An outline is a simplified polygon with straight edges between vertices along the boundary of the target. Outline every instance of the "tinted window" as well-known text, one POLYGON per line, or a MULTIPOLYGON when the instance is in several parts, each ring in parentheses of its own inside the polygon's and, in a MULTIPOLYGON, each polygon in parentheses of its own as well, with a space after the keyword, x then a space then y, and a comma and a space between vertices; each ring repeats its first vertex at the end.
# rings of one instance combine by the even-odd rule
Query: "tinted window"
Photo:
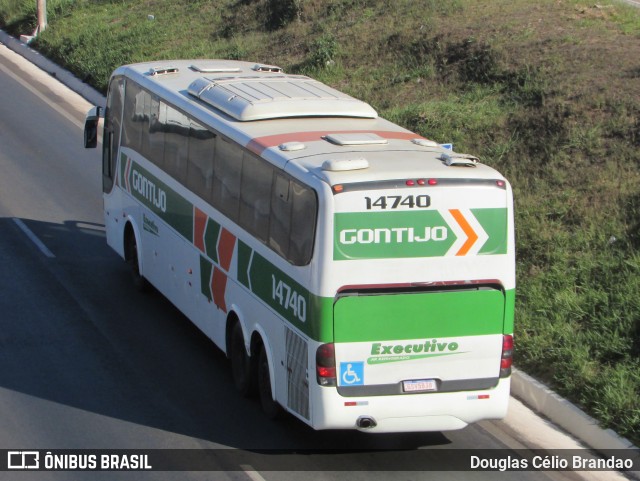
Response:
POLYGON ((219 139, 216 146, 217 149, 214 161, 214 174, 213 193, 212 198, 214 206, 233 220, 237 222, 239 207, 240 187, 242 167, 242 150, 227 141, 223 139, 219 139))
POLYGON ((314 238, 317 207, 317 202, 315 193, 312 189, 292 181, 291 186, 291 192, 293 199, 290 234, 290 244, 287 258, 295 265, 304 265, 310 261, 313 249, 313 242, 314 238))
POLYGON ((143 132, 146 128, 148 121, 145 117, 145 103, 150 101, 150 96, 131 81, 128 81, 125 88, 125 106, 123 120, 123 133, 122 144, 135 150, 141 153, 142 139, 143 132))
POLYGON ((114 78, 110 83, 105 114, 103 142, 103 191, 109 192, 113 185, 113 179, 116 174, 117 159, 117 155, 120 136, 124 90, 124 83, 122 78, 114 78))
POLYGON ((243 159, 239 224, 262 241, 266 243, 269 232, 269 225, 272 181, 273 177, 273 167, 265 161, 252 155, 245 153, 243 159))
POLYGON ((305 265, 310 262, 313 250, 317 212, 317 199, 314 191, 281 173, 276 173, 273 185, 269 234, 269 246, 295 265, 305 265))
POLYGON ((166 104, 162 103, 156 96, 151 96, 149 107, 150 109, 148 114, 149 118, 148 129, 148 134, 143 142, 143 155, 149 159, 157 165, 162 166, 164 157, 165 141, 165 132, 160 122, 160 118, 166 117, 166 104))
POLYGON ((167 173, 175 178, 180 182, 185 183, 187 168, 188 147, 190 128, 190 121, 188 117, 170 106, 166 106, 166 109, 160 109, 159 123, 165 133, 165 140, 163 168, 167 173))
POLYGON ((290 238, 289 234, 291 222, 292 202, 290 202, 290 181, 288 177, 280 173, 276 173, 274 180, 274 184, 272 194, 270 227, 268 244, 271 248, 282 256, 286 258, 288 253, 290 238))
MULTIPOLYGON (((305 265, 310 262, 313 251, 318 204, 315 191, 280 171, 266 161, 245 151, 239 145, 217 136, 201 124, 142 89, 131 81, 127 81, 124 97, 125 103, 122 124, 122 144, 140 153, 232 220, 294 265, 305 265)), ((105 133, 109 124, 120 133, 119 116, 114 115, 105 120, 105 133)), ((105 144, 105 161, 103 166, 105 173, 115 170, 107 159, 116 158, 116 153, 107 155, 108 148, 105 144)), ((107 114, 119 110, 117 93, 109 97, 113 105, 107 108, 107 114)))
POLYGON ((216 139, 215 135, 193 120, 190 123, 190 134, 188 150, 187 177, 187 184, 189 189, 207 201, 211 200, 214 176, 213 174, 216 139))

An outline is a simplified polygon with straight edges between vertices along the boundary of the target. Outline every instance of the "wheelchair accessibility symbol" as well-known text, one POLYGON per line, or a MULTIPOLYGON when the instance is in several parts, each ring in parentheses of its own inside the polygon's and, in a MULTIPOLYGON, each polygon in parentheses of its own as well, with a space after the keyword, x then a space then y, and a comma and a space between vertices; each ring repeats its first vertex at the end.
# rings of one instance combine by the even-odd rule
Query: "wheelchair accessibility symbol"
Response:
POLYGON ((346 386, 363 385, 364 383, 364 362, 340 362, 340 385, 346 386))

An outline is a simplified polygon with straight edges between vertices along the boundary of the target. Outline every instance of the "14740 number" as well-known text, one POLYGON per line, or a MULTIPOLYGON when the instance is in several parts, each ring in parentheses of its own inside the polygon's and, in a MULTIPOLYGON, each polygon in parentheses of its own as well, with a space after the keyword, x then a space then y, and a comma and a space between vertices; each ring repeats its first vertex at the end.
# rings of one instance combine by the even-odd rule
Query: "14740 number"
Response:
POLYGON ((272 298, 287 311, 291 311, 294 317, 304 323, 306 321, 307 307, 305 297, 297 292, 284 282, 276 279, 274 275, 272 275, 272 298))
POLYGON ((388 196, 381 196, 374 200, 369 197, 365 197, 366 205, 367 210, 378 209, 386 210, 387 209, 410 208, 428 208, 430 205, 430 195, 421 195, 413 196, 415 195, 399 196, 390 195, 388 196))

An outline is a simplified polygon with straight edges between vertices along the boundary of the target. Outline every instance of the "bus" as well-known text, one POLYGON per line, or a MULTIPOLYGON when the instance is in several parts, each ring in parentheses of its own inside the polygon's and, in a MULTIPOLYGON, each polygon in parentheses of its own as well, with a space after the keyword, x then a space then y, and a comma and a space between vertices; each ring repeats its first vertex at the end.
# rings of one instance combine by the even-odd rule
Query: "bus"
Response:
POLYGON ((238 61, 199 59, 134 64, 116 68, 110 79, 105 109, 96 106, 86 115, 85 147, 97 147, 99 119, 103 117, 102 170, 106 241, 129 265, 137 288, 153 285, 228 356, 233 382, 243 396, 255 396, 269 418, 287 412, 315 429, 355 429, 370 433, 456 430, 480 420, 504 418, 508 407, 512 358, 515 291, 515 255, 512 189, 503 176, 471 155, 458 153, 382 118, 368 104, 307 76, 288 74, 277 66, 238 61))

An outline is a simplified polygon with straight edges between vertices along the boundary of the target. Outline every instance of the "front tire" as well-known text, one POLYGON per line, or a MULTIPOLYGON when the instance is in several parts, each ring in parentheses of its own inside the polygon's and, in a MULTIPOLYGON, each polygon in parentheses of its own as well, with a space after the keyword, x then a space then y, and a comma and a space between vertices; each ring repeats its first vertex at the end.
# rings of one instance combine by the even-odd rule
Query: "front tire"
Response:
POLYGON ((130 229, 126 239, 126 260, 130 267, 132 280, 135 288, 141 292, 147 292, 149 284, 140 271, 139 257, 137 243, 135 233, 130 229))

